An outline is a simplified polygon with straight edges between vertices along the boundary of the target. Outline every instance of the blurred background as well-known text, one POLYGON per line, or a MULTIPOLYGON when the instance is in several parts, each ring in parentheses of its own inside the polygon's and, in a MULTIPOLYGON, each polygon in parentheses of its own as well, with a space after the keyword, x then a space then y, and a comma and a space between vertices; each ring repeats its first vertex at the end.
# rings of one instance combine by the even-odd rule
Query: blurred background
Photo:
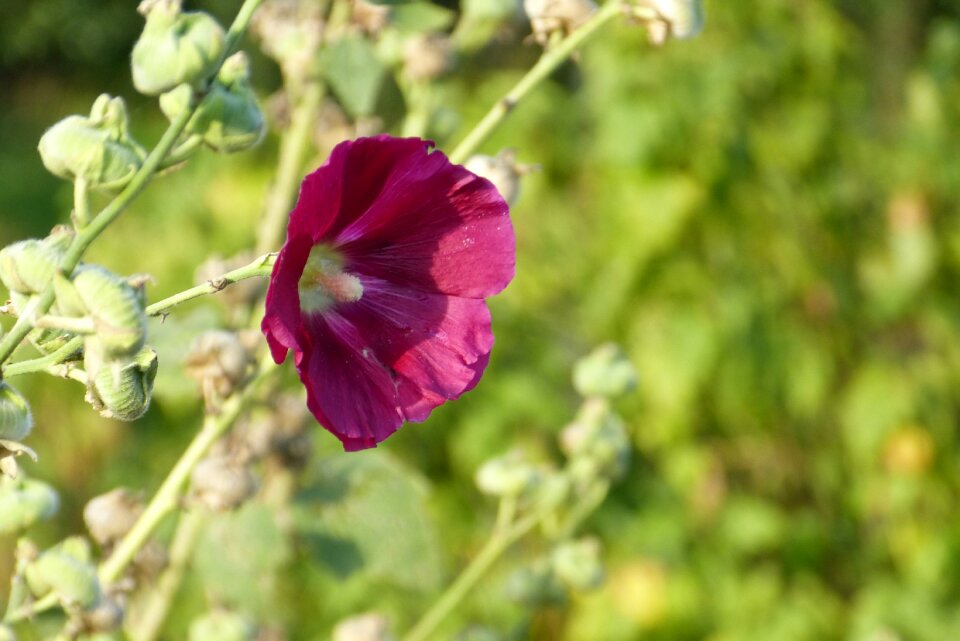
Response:
MULTIPOLYGON (((484 624, 504 638, 625 641, 941 641, 960 638, 960 432, 960 4, 955 0, 706 0, 707 29, 697 38, 652 48, 642 28, 619 20, 520 106, 483 149, 490 154, 508 146, 541 170, 525 177, 513 214, 518 236, 518 275, 507 291, 491 302, 497 342, 487 374, 476 390, 436 411, 427 424, 407 426, 377 451, 344 457, 332 436, 316 430, 313 478, 360 466, 372 475, 347 505, 315 505, 291 528, 263 523, 255 509, 229 514, 206 533, 169 627, 172 640, 209 601, 229 604, 289 630, 290 640, 326 639, 335 621, 357 612, 379 610, 404 630, 480 547, 492 523, 494 506, 477 492, 472 479, 481 462, 517 446, 545 460, 557 457, 556 437, 580 403, 569 379, 573 362, 604 341, 620 342, 640 371, 639 389, 618 403, 634 447, 630 471, 586 525, 604 544, 605 585, 559 606, 527 607, 510 602, 502 587, 510 568, 538 553, 535 539, 514 549, 444 629, 448 639, 471 624, 484 624)), ((126 97, 137 139, 151 145, 166 124, 154 101, 132 91, 128 54, 143 24, 133 2, 82 0, 0 1, 0 244, 43 234, 70 214, 72 187, 45 172, 35 148, 45 128, 70 113, 85 113, 101 91, 126 97)), ((61 513, 31 533, 44 544, 83 530, 80 512, 87 499, 120 484, 152 492, 196 429, 201 403, 179 365, 186 342, 225 313, 215 300, 186 305, 151 332, 162 362, 154 404, 146 419, 126 425, 99 418, 85 403, 76 383, 33 375, 17 383, 33 404, 38 424, 30 443, 42 458, 27 470, 61 490, 61 513)), ((192 285, 199 258, 250 249, 276 159, 276 132, 254 151, 233 156, 200 155, 185 168, 160 178, 95 246, 89 257, 121 273, 149 272, 153 300, 192 285)), ((447 151, 539 55, 521 12, 498 0, 462 0, 473 16, 495 15, 496 28, 460 50, 454 70, 435 83, 442 107, 429 132, 447 151)), ((404 107, 388 70, 375 88, 376 107, 352 112, 396 133, 404 107)), ((269 114, 281 73, 250 41, 255 88, 269 114)), ((409 22, 449 31, 460 7, 421 4, 409 22)), ((238 2, 188 2, 229 22, 238 2)), ((336 129, 322 121, 317 130, 318 162, 336 129)), ((0 569, 9 574, 13 540, 0 550, 0 569)))

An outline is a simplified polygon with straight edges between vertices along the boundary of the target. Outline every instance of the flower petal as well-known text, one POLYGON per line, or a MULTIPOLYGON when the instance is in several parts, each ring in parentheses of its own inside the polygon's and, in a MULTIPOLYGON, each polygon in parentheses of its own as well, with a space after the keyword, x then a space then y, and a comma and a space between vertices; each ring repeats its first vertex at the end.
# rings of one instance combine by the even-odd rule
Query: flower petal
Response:
POLYGON ((338 306, 338 312, 356 328, 360 337, 382 363, 391 370, 396 380, 398 402, 406 420, 423 421, 435 407, 448 400, 456 398, 476 385, 488 361, 493 342, 490 314, 484 300, 448 296, 401 288, 389 282, 368 277, 361 277, 365 295, 356 303, 338 306))
POLYGON ((266 338, 275 362, 280 363, 284 361, 288 349, 301 350, 301 341, 298 337, 301 332, 301 314, 298 284, 313 245, 309 236, 302 234, 296 234, 289 237, 279 253, 271 274, 270 283, 265 302, 265 315, 261 324, 261 329, 266 338))
POLYGON ((378 361, 371 350, 366 347, 355 328, 334 313, 304 317, 311 343, 304 349, 297 365, 298 373, 306 388, 308 407, 317 419, 343 443, 345 450, 350 451, 374 447, 398 429, 404 420, 396 403, 396 387, 388 369, 378 361))
POLYGON ((400 160, 402 165, 393 168, 384 181, 379 195, 364 215, 337 234, 336 245, 348 257, 348 269, 421 290, 474 298, 490 296, 500 292, 513 278, 515 270, 515 240, 507 205, 493 185, 460 166, 451 164, 441 152, 428 153, 425 147, 400 160))

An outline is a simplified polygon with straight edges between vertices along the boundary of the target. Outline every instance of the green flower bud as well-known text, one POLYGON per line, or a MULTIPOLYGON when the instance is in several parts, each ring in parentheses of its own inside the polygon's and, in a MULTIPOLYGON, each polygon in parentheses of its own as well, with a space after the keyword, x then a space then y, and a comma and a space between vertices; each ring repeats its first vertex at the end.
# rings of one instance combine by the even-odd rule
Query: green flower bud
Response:
POLYGON ((85 356, 85 364, 89 378, 87 399, 103 416, 123 421, 133 421, 144 415, 149 407, 154 382, 158 367, 157 352, 148 346, 129 359, 105 361, 97 354, 96 340, 87 340, 88 346, 85 356))
POLYGON ((61 547, 56 547, 42 554, 39 558, 27 565, 24 575, 34 596, 41 597, 52 591, 65 606, 76 606, 85 609, 96 606, 101 598, 101 590, 95 567, 92 563, 78 558, 61 547))
POLYGON ((539 471, 525 459, 522 453, 515 451, 503 456, 485 462, 478 470, 475 477, 475 481, 480 491, 486 494, 499 497, 510 496, 519 496, 536 486, 541 477, 539 471))
POLYGON ((0 487, 0 534, 13 534, 21 532, 38 521, 48 518, 54 514, 58 508, 59 502, 58 496, 53 488, 49 485, 40 481, 27 479, 29 480, 7 480, 0 487))
POLYGON ((554 572, 559 580, 572 590, 585 591, 598 587, 603 581, 604 573, 600 558, 600 545, 598 540, 594 538, 588 538, 575 541, 563 542, 552 551, 551 560, 554 572))
POLYGON ((128 356, 141 349, 146 335, 146 318, 141 294, 122 278, 99 266, 83 265, 75 271, 71 280, 61 277, 54 278, 54 285, 57 296, 57 305, 61 313, 72 316, 89 316, 95 321, 97 346, 109 357, 128 356))
POLYGON ((89 117, 77 115, 68 116, 48 129, 41 138, 38 149, 45 167, 53 174, 69 180, 83 179, 90 188, 116 189, 125 185, 139 168, 145 156, 144 149, 130 137, 126 107, 122 99, 103 94, 95 101, 89 117))
POLYGON ((514 602, 529 606, 546 606, 563 604, 566 600, 566 594, 562 586, 557 580, 549 564, 541 560, 528 567, 522 567, 509 575, 504 588, 507 598, 514 602))
POLYGON ((256 633, 255 627, 247 618, 237 613, 222 610, 218 610, 209 613, 193 621, 189 629, 189 641, 252 641, 256 633))
MULTIPOLYGON (((29 239, 14 243, 0 250, 0 279, 10 292, 28 295, 40 293, 49 285, 59 262, 60 254, 52 247, 40 240, 29 239)), ((16 305, 19 311, 21 305, 16 305)))
POLYGON ((9 441, 20 441, 29 434, 33 426, 33 419, 29 404, 24 397, 7 383, 0 380, 0 440, 9 441))
POLYGON ((625 472, 630 460, 631 446, 627 431, 622 419, 611 411, 608 403, 605 399, 594 397, 584 403, 574 422, 563 429, 560 438, 561 448, 570 459, 570 468, 579 481, 587 481, 596 474, 609 478, 617 478, 625 472))
POLYGON ((610 343, 600 346, 576 363, 573 372, 574 386, 581 395, 586 396, 617 397, 635 389, 637 382, 637 374, 633 365, 617 345, 610 343))
POLYGON ((223 29, 214 18, 204 12, 181 12, 182 0, 143 0, 139 10, 146 15, 146 25, 131 54, 133 83, 137 90, 146 95, 158 95, 182 84, 195 84, 204 80, 214 73, 224 52, 225 34, 223 29))
MULTIPOLYGON (((248 83, 248 61, 242 52, 233 55, 225 62, 215 82, 187 125, 185 131, 203 137, 204 143, 216 151, 230 153, 248 148, 259 142, 264 132, 264 118, 254 94, 248 83)), ((190 87, 182 86, 160 96, 160 106, 165 115, 172 121, 188 107, 192 92, 190 87)))

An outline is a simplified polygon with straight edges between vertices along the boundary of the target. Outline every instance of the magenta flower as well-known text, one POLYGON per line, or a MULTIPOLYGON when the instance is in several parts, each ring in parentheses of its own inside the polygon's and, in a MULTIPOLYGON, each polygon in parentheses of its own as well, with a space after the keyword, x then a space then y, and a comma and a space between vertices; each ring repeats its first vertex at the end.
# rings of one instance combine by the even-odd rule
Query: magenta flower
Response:
POLYGON ((271 276, 262 328, 276 362, 281 363, 290 349, 307 394, 308 406, 314 416, 350 450, 373 447, 398 429, 403 421, 424 421, 434 408, 476 386, 485 368, 493 343, 490 314, 484 299, 501 291, 514 276, 515 242, 507 205, 490 182, 451 162, 427 141, 379 136, 340 143, 325 164, 305 178, 288 226, 288 233, 271 276))

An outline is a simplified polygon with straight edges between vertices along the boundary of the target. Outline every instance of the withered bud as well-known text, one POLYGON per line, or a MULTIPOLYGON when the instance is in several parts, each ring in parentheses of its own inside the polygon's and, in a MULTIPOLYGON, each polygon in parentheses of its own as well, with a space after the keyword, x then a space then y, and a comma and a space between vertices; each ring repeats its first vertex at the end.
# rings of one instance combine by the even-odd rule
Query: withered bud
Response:
POLYGON ((588 20, 597 9, 597 5, 591 0, 524 0, 524 9, 531 22, 531 26, 535 40, 542 45, 546 45, 554 33, 569 34, 588 20))
POLYGON ((239 436, 247 450, 254 457, 260 459, 270 457, 276 458, 285 467, 300 469, 306 464, 312 450, 312 439, 309 427, 313 420, 302 398, 295 395, 285 395, 278 398, 265 412, 253 414, 249 420, 239 426, 235 433, 239 436))
POLYGON ((116 488, 89 501, 84 509, 83 514, 84 521, 91 536, 100 546, 107 547, 123 538, 133 526, 143 511, 143 502, 138 494, 126 488, 116 488))
POLYGON ((390 7, 382 4, 376 4, 363 0, 354 0, 351 21, 363 31, 371 35, 377 35, 385 28, 389 21, 390 17, 390 7))
POLYGON ((478 155, 473 155, 466 161, 465 166, 468 170, 490 181, 497 189, 505 201, 512 206, 516 201, 520 192, 520 177, 539 169, 539 165, 522 164, 517 162, 516 149, 509 148, 501 150, 496 156, 478 155))
POLYGON ((412 37, 404 43, 403 52, 404 69, 408 77, 415 81, 426 82, 436 78, 450 70, 454 60, 452 47, 449 38, 443 34, 423 34, 412 37))
POLYGON ((240 385, 245 381, 254 362, 252 355, 236 333, 220 330, 210 330, 198 336, 191 345, 185 360, 185 367, 187 375, 197 381, 208 404, 227 397, 240 385))
POLYGON ((278 62, 286 77, 299 79, 311 74, 315 63, 315 54, 322 40, 325 26, 322 3, 293 0, 267 0, 253 16, 250 30, 261 40, 261 47, 266 54, 278 62))
POLYGON ((337 624, 333 630, 332 641, 394 641, 395 637, 389 632, 389 624, 385 616, 375 613, 367 613, 346 619, 337 624))
POLYGON ((239 461, 234 457, 215 455, 205 459, 198 464, 192 475, 192 498, 198 503, 214 511, 224 511, 232 509, 242 504, 256 492, 257 482, 248 465, 239 461))

